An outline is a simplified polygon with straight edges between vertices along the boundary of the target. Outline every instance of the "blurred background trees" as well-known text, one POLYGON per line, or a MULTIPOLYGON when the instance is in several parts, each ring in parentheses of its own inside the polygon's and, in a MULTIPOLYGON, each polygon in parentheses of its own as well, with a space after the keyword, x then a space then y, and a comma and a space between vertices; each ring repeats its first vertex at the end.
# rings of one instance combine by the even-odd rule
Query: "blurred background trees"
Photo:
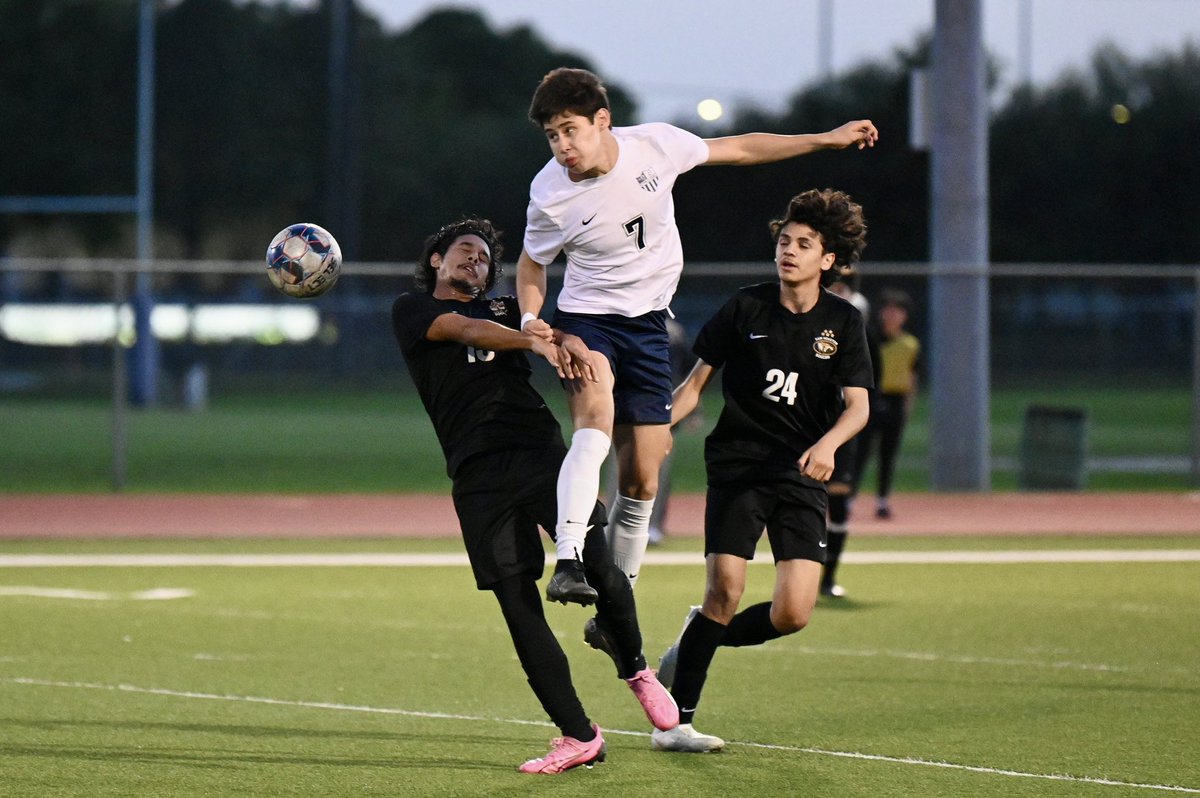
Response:
MULTIPOLYGON (((384 31, 376 19, 355 9, 350 20, 349 71, 340 103, 331 102, 329 77, 330 9, 219 0, 184 0, 160 8, 157 33, 155 209, 157 255, 196 258, 255 259, 284 224, 341 216, 354 260, 413 260, 424 234, 467 212, 492 216, 506 231, 510 252, 519 248, 529 181, 550 155, 541 135, 524 117, 532 90, 545 71, 560 65, 592 67, 583 55, 553 49, 528 26, 495 31, 481 14, 462 9, 433 11, 406 31, 384 31), (330 107, 342 108, 350 157, 332 158, 330 107)), ((1193 201, 1200 178, 1200 51, 1191 47, 1138 63, 1109 47, 1097 51, 1089 68, 1045 86, 1021 88, 994 102, 991 146, 992 256, 997 261, 1172 263, 1200 262, 1200 232, 1193 201)), ((721 128, 703 127, 706 136, 750 131, 817 132, 857 117, 872 117, 882 132, 881 144, 870 154, 822 153, 798 161, 748 169, 702 168, 682 177, 676 203, 688 258, 692 260, 760 260, 769 254, 764 224, 798 191, 813 186, 845 188, 865 206, 872 229, 869 259, 902 261, 928 259, 927 157, 908 147, 908 84, 910 68, 924 63, 926 46, 920 42, 884 61, 864 64, 827 82, 800 87, 779 115, 742 107, 721 128)), ((0 195, 132 194, 137 7, 135 1, 0 0, 0 154, 0 195)), ((129 255, 132 223, 119 217, 26 217, 0 217, 0 250, 15 254, 129 255)), ((618 125, 643 121, 624 86, 609 84, 618 125)))

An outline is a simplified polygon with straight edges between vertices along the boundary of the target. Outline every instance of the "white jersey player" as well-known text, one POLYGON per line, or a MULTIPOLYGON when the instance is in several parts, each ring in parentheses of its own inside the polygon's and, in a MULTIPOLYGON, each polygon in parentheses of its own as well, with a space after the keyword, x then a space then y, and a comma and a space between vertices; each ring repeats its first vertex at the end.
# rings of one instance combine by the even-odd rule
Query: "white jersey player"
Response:
POLYGON ((575 430, 558 482, 557 567, 546 594, 550 600, 590 603, 596 594, 586 583, 579 560, 588 519, 600 488, 600 469, 613 442, 616 446, 618 494, 610 513, 608 532, 615 561, 634 582, 644 555, 660 466, 670 448, 671 378, 666 317, 682 268, 682 253, 671 194, 676 177, 700 164, 750 165, 779 161, 823 149, 873 146, 879 135, 870 120, 853 121, 825 134, 780 135, 752 133, 706 140, 664 123, 614 129, 605 88, 597 76, 583 69, 561 68, 548 72, 535 91, 528 117, 544 131, 554 157, 532 182, 524 247, 517 264, 517 289, 524 331, 550 337, 551 324, 538 317, 546 298, 546 267, 562 251, 567 257, 566 273, 552 326, 580 337, 589 347, 595 381, 575 380, 567 382, 568 402, 575 430))

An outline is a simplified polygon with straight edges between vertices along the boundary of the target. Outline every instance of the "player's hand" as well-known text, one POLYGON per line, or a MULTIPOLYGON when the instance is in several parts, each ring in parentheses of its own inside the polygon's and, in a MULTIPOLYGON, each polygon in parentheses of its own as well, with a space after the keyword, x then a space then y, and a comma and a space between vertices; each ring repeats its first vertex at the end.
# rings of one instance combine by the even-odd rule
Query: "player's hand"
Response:
POLYGON ((827 135, 830 139, 832 148, 841 149, 855 144, 859 150, 869 147, 873 147, 879 136, 877 129, 870 120, 855 120, 847 123, 831 131, 827 135))
POLYGON ((533 318, 522 326, 521 331, 541 338, 548 342, 554 343, 554 332, 550 325, 544 320, 539 318, 533 318))
POLYGON ((562 365, 559 373, 564 373, 568 379, 584 379, 591 382, 599 382, 591 361, 592 352, 578 336, 557 331, 556 341, 559 346, 562 365))
POLYGON ((530 340, 531 345, 531 349, 535 354, 544 358, 554 367, 560 378, 566 378, 561 362, 562 360, 562 354, 558 346, 535 335, 527 334, 530 340))
POLYGON ((825 483, 832 477, 834 468, 834 456, 837 449, 818 442, 804 452, 798 461, 798 466, 802 475, 825 483))

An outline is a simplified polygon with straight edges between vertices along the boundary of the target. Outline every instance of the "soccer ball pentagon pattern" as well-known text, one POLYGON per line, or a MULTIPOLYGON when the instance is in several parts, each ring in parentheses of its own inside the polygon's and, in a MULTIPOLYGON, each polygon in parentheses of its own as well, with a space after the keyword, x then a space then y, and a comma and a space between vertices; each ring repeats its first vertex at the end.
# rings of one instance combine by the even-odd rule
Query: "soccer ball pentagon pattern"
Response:
POLYGON ((335 284, 340 274, 342 259, 339 244, 328 231, 318 225, 310 223, 297 223, 289 226, 279 232, 270 243, 266 255, 267 274, 272 284, 284 294, 297 298, 311 298, 321 295, 335 284))

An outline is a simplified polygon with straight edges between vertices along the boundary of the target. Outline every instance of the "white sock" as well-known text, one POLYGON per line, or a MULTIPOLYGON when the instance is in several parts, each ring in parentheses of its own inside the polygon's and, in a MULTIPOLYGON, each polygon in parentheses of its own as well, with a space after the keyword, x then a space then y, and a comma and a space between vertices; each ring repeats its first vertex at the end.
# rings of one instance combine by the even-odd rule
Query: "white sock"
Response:
POLYGON ((610 437, 599 429, 583 428, 573 434, 570 447, 561 467, 557 483, 558 521, 556 525, 556 550, 558 559, 581 559, 586 535, 599 492, 601 468, 611 445, 610 437))
POLYGON ((629 579, 631 586, 635 586, 645 554, 649 538, 649 524, 655 502, 655 499, 643 500, 632 499, 618 493, 611 508, 606 533, 614 562, 629 579))

